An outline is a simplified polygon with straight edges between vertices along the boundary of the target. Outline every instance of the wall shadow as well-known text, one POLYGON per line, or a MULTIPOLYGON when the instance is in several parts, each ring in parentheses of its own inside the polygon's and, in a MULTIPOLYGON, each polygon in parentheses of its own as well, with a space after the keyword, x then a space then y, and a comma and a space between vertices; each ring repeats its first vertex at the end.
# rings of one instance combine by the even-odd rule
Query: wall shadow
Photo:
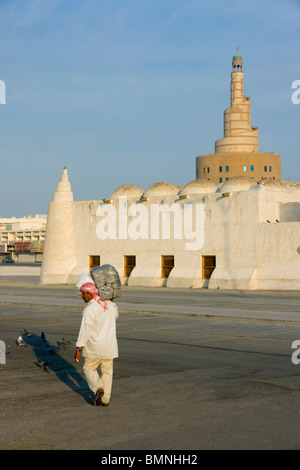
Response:
MULTIPOLYGON (((31 347, 37 359, 34 363, 36 366, 41 368, 43 373, 48 373, 51 371, 55 373, 56 377, 70 388, 74 392, 84 398, 87 403, 93 404, 93 398, 94 396, 85 379, 81 376, 75 366, 67 360, 61 355, 63 350, 58 346, 51 344, 48 340, 44 340, 39 336, 35 334, 31 334, 30 336, 26 335, 21 335, 25 344, 31 347)), ((75 349, 71 344, 69 348, 73 348, 75 353, 75 349)))

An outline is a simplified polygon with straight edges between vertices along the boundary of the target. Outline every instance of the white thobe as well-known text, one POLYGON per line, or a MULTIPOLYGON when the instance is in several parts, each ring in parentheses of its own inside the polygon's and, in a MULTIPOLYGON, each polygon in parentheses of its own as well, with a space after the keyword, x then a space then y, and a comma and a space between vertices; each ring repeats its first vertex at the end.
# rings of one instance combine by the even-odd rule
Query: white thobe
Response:
POLYGON ((77 341, 75 346, 84 348, 82 353, 84 357, 92 358, 111 359, 118 357, 118 347, 116 333, 116 320, 119 316, 118 309, 115 303, 111 301, 106 301, 108 309, 106 310, 93 298, 88 304, 84 310, 80 329, 77 341))

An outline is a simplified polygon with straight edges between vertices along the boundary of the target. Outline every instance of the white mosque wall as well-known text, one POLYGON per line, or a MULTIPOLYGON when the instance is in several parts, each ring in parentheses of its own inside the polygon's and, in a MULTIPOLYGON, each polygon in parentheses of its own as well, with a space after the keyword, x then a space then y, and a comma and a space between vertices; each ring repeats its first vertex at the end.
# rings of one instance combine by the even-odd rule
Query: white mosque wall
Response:
MULTIPOLYGON (((118 188, 109 201, 54 201, 50 204, 41 279, 41 283, 76 283, 82 272, 89 273, 89 255, 100 255, 101 264, 113 264, 119 272, 122 282, 130 286, 171 287, 251 290, 256 289, 299 289, 300 285, 300 209, 300 185, 266 180, 258 184, 249 178, 239 177, 228 181, 219 187, 202 182, 191 182, 182 189, 163 183, 142 194, 142 200, 139 192, 129 191, 130 198, 118 188), (170 233, 167 238, 160 222, 159 233, 151 232, 151 208, 174 208, 175 213, 184 215, 185 206, 189 206, 194 233, 194 239, 174 236, 175 217, 169 211, 170 233), (104 220, 104 209, 110 209, 116 218, 116 236, 112 238, 99 238, 99 223, 104 220), (216 256, 216 266, 210 279, 203 279, 202 256, 216 256), (167 279, 162 278, 161 255, 174 255, 174 266, 167 279), (136 265, 128 279, 124 274, 124 256, 136 256, 136 265), (203 219, 197 219, 196 206, 203 211, 203 219), (142 212, 145 218, 139 218, 142 212)), ((105 227, 114 233, 112 220, 105 227)))

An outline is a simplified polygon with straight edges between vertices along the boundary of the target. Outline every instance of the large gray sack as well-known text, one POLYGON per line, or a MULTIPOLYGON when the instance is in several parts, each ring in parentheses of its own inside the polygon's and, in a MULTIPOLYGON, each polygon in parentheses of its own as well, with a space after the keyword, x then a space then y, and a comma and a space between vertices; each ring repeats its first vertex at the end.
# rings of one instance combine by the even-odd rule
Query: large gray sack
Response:
POLYGON ((98 290, 99 295, 101 300, 113 300, 121 295, 121 283, 120 278, 118 272, 114 266, 107 264, 102 266, 91 269, 91 275, 98 290))

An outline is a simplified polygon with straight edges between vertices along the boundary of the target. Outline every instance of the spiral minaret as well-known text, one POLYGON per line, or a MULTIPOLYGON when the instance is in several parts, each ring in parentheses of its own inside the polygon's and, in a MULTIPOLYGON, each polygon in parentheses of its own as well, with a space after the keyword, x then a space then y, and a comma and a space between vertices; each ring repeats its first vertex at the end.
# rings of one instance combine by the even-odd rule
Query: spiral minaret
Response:
POLYGON ((216 141, 215 146, 215 152, 220 153, 241 151, 252 152, 258 152, 258 127, 251 127, 251 102, 250 98, 244 96, 244 81, 243 62, 242 58, 238 53, 238 47, 237 49, 237 54, 233 57, 231 79, 231 105, 224 113, 224 137, 216 141))
POLYGON ((251 102, 250 98, 244 95, 244 82, 243 59, 239 52, 239 48, 237 48, 237 53, 233 56, 232 63, 230 90, 230 107, 225 110, 224 115, 224 136, 215 142, 215 153, 196 157, 196 178, 210 180, 221 184, 230 178, 238 176, 246 176, 258 180, 265 178, 270 178, 281 179, 281 159, 280 155, 273 153, 265 153, 259 152, 258 132, 258 128, 251 125, 251 102))

